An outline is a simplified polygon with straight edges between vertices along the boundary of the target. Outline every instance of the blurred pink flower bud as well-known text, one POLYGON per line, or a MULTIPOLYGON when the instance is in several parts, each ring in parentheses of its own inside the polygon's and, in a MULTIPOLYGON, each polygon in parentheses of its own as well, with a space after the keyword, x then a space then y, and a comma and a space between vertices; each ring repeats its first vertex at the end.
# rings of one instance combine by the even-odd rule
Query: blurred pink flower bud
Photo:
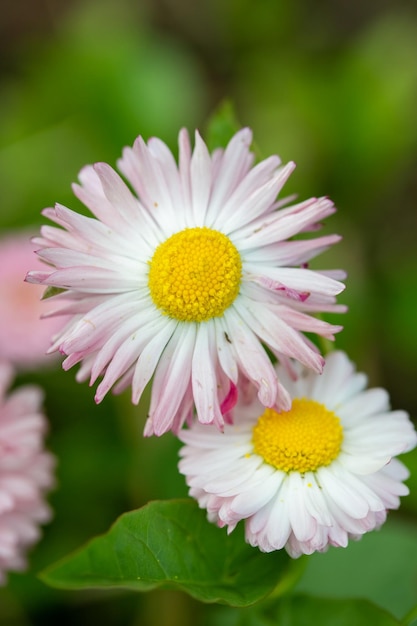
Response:
POLYGON ((30 240, 30 234, 26 231, 8 234, 0 240, 0 358, 10 361, 17 367, 26 369, 40 365, 49 365, 51 357, 46 357, 46 352, 50 345, 52 336, 63 327, 64 321, 61 315, 59 319, 53 317, 43 321, 39 318, 46 313, 45 303, 41 303, 41 297, 45 289, 40 286, 30 285, 24 281, 28 266, 45 267, 34 253, 35 246, 30 240))

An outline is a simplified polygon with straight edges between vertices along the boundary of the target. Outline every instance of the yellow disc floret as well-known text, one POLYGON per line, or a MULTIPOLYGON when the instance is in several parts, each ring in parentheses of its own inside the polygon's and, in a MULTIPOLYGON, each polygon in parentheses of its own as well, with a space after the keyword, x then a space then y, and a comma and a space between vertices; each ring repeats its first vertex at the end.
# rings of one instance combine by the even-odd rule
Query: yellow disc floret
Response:
POLYGON ((329 465, 339 454, 343 437, 343 430, 338 417, 323 405, 313 400, 303 399, 293 399, 291 410, 279 413, 269 408, 261 415, 253 429, 253 438, 254 452, 264 458, 265 462, 284 472, 296 471, 302 473, 316 470, 320 467, 329 465))
POLYGON ((238 251, 229 238, 224 234, 206 227, 197 227, 183 230, 175 234, 158 246, 150 262, 149 279, 149 288, 154 304, 167 315, 180 321, 203 322, 215 317, 219 317, 232 304, 239 292, 242 269, 241 259, 238 251))

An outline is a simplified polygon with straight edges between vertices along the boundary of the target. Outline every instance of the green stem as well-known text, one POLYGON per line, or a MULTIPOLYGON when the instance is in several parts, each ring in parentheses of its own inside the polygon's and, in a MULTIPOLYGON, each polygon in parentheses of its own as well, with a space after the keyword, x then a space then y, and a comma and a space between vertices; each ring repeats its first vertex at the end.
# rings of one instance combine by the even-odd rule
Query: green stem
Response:
POLYGON ((308 563, 308 558, 302 557, 296 560, 291 559, 287 568, 285 576, 281 578, 277 585, 264 601, 267 603, 292 591, 301 578, 304 573, 308 563))

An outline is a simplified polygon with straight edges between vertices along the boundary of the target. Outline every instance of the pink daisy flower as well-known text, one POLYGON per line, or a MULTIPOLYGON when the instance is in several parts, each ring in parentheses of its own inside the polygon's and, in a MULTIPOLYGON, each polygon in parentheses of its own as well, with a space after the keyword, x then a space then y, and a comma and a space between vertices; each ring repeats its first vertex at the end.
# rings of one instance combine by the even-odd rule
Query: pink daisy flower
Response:
POLYGON ((6 572, 23 570, 26 566, 26 552, 40 537, 39 525, 48 521, 52 515, 44 498, 45 492, 53 486, 54 457, 43 449, 43 440, 47 425, 46 420, 41 411, 42 393, 38 387, 24 386, 6 395, 6 391, 12 380, 13 374, 12 366, 0 361, 0 584, 6 583, 6 572))
POLYGON ((289 409, 291 399, 279 380, 264 345, 285 364, 292 358, 321 373, 324 359, 302 332, 316 333, 330 339, 342 328, 311 317, 310 313, 345 310, 335 303, 335 296, 344 289, 341 272, 313 271, 306 266, 310 259, 339 240, 335 235, 292 241, 294 234, 317 229, 320 222, 336 210, 328 198, 314 198, 286 208, 276 198, 295 166, 292 162, 283 167, 275 155, 253 166, 254 157, 250 149, 252 134, 247 128, 237 132, 225 149, 210 153, 197 131, 193 152, 185 129, 179 133, 179 165, 163 141, 153 138, 146 144, 140 136, 132 148, 125 148, 119 167, 137 196, 110 166, 100 163, 84 168, 73 191, 96 217, 82 216, 60 205, 43 213, 62 228, 44 226, 38 239, 39 255, 50 267, 42 271, 30 271, 26 280, 65 291, 54 299, 71 301, 57 310, 74 316, 50 348, 67 355, 63 365, 65 370, 81 362, 78 378, 94 384, 101 376, 95 399, 99 403, 112 387, 116 393, 131 385, 133 404, 138 402, 144 389, 153 376, 151 404, 145 434, 161 434, 172 428, 175 432, 192 417, 194 403, 199 420, 223 428, 225 416, 236 400, 236 387, 240 372, 257 386, 260 403, 289 409))
POLYGON ((244 519, 246 541, 266 552, 285 548, 291 557, 326 551, 329 546, 347 546, 349 539, 358 539, 365 533, 379 527, 384 523, 388 510, 398 508, 401 496, 408 495, 408 489, 403 483, 410 473, 395 456, 408 451, 416 446, 417 436, 412 423, 405 411, 390 411, 388 394, 380 388, 366 390, 366 375, 356 372, 344 352, 333 352, 327 358, 327 364, 321 377, 297 364, 298 380, 291 379, 281 365, 277 367, 277 373, 291 394, 292 408, 286 412, 264 407, 252 394, 252 401, 236 405, 234 425, 225 425, 223 434, 211 426, 194 423, 190 429, 181 431, 179 438, 186 444, 181 450, 179 468, 186 478, 190 493, 207 512, 208 519, 231 532, 244 519))
MULTIPOLYGON (((40 316, 46 312, 45 304, 40 299, 44 290, 40 285, 28 285, 24 280, 28 267, 34 264, 34 246, 31 242, 29 233, 14 231, 0 239, 0 358, 8 361, 22 369, 26 369, 41 365, 48 365, 46 353, 51 344, 51 338, 64 324, 64 320, 60 318, 51 318, 46 321, 40 320, 40 316)), ((43 263, 35 257, 35 265, 38 269, 45 267, 43 263)))

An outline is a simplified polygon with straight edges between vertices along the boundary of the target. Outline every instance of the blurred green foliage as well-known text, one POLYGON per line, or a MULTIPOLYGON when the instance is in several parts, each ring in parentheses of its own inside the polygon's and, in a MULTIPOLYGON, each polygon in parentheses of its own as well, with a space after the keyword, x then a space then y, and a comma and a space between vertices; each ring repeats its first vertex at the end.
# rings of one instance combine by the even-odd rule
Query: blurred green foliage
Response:
MULTIPOLYGON (((403 3, 379 4, 260 0, 205 1, 197 5, 189 0, 162 0, 138 3, 97 0, 71 4, 48 35, 21 36, 12 71, 0 76, 0 184, 2 200, 0 231, 32 226, 34 235, 42 222, 41 209, 57 201, 82 211, 69 186, 85 163, 98 161, 116 162, 124 145, 132 144, 136 135, 158 135, 174 148, 179 127, 206 129, 207 115, 227 97, 235 104, 239 121, 254 128, 257 150, 265 156, 274 153, 299 165, 284 191, 304 198, 314 195, 330 195, 340 210, 325 226, 325 231, 342 233, 344 241, 317 261, 316 267, 341 267, 349 272, 348 287, 340 299, 351 307, 342 321, 346 329, 336 340, 369 376, 372 384, 386 386, 395 406, 417 414, 415 387, 417 340, 415 325, 417 306, 416 204, 417 128, 417 21, 414 8, 403 3)), ((187 491, 175 469, 178 444, 173 436, 144 440, 140 437, 147 409, 145 397, 138 410, 130 404, 128 393, 94 406, 92 389, 74 382, 74 374, 51 368, 21 375, 18 382, 38 382, 46 391, 46 408, 51 424, 49 446, 59 458, 57 489, 50 498, 56 516, 31 556, 31 569, 27 575, 11 575, 9 586, 0 590, 0 624, 7 626, 38 626, 101 623, 107 626, 217 624, 215 608, 204 609, 180 593, 158 591, 142 597, 133 594, 67 593, 49 589, 36 579, 36 572, 108 527, 117 516, 154 498, 182 497, 187 491)), ((417 455, 415 451, 403 460, 414 471, 410 480, 411 494, 384 530, 345 550, 311 557, 299 588, 302 592, 341 597, 362 595, 401 618, 417 601, 416 568, 407 555, 415 552, 415 524, 417 512, 417 455), (364 558, 374 565, 367 576, 356 576, 364 558)), ((212 141, 228 130, 227 126, 209 129, 212 141)), ((233 624, 231 612, 223 623, 233 624)))
POLYGON ((8 80, 2 87, 3 96, 0 102, 0 170, 3 205, 0 223, 5 227, 40 222, 40 209, 57 201, 73 203, 70 185, 84 164, 97 161, 116 162, 124 145, 131 144, 139 132, 147 137, 154 134, 162 135, 169 144, 175 142, 178 128, 184 125, 196 126, 204 101, 204 85, 196 63, 180 44, 163 38, 139 20, 133 22, 129 4, 104 2, 83 5, 59 26, 59 32, 49 40, 29 45, 22 60, 24 76, 19 80, 8 80))

